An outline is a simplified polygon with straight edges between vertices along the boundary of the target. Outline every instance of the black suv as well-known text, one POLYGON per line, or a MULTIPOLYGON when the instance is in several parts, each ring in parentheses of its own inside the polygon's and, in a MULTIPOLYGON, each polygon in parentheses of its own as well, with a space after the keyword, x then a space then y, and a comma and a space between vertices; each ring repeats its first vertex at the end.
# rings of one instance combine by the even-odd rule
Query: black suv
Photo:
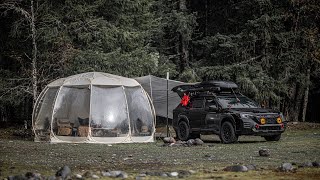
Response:
POLYGON ((257 103, 247 97, 236 91, 238 87, 235 83, 226 81, 209 81, 196 84, 176 86, 171 90, 179 94, 182 99, 181 103, 173 110, 173 126, 176 132, 177 138, 181 140, 187 140, 190 138, 199 138, 201 134, 217 134, 223 143, 235 143, 240 135, 255 135, 264 137, 268 141, 278 141, 281 137, 281 133, 284 133, 286 127, 282 113, 274 110, 261 108, 257 103))

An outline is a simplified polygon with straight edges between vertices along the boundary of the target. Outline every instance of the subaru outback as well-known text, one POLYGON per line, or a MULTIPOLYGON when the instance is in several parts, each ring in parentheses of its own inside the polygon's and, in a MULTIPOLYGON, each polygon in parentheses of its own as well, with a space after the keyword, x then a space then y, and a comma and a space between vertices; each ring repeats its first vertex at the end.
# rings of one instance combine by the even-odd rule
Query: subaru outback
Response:
POLYGON ((181 103, 173 110, 173 127, 176 132, 177 138, 181 140, 187 140, 191 138, 200 138, 200 134, 215 134, 219 136, 222 143, 232 143, 237 142, 239 136, 244 135, 251 135, 262 136, 268 141, 277 141, 281 139, 281 134, 285 131, 286 125, 284 121, 284 116, 280 112, 275 110, 262 108, 259 104, 238 92, 236 92, 238 87, 235 83, 227 81, 209 81, 191 85, 180 85, 173 88, 172 91, 178 93, 182 99, 181 103))

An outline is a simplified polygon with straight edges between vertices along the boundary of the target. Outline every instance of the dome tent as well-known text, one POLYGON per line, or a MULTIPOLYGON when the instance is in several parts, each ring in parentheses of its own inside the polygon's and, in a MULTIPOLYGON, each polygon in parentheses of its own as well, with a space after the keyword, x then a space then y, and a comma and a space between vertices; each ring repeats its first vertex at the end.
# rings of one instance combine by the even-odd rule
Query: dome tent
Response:
POLYGON ((153 106, 147 94, 141 86, 136 80, 110 74, 98 72, 90 72, 72 76, 54 81, 46 86, 39 96, 34 106, 33 119, 33 128, 35 135, 35 141, 68 142, 75 142, 79 143, 83 142, 92 143, 119 143, 142 142, 153 142, 153 138, 155 130, 155 115, 153 106))

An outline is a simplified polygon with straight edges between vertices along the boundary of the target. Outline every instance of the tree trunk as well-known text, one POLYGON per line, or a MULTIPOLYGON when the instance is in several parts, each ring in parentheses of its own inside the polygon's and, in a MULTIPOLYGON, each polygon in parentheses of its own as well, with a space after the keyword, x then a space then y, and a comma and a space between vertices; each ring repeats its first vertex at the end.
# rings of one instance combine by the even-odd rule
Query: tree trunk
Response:
POLYGON ((34 7, 33 0, 31 0, 31 5, 30 3, 31 11, 31 21, 30 25, 32 34, 32 43, 33 47, 32 58, 32 78, 33 96, 33 105, 35 104, 38 94, 37 86, 38 82, 37 75, 37 52, 36 35, 35 20, 34 11, 34 7))
POLYGON ((206 0, 205 3, 205 36, 208 36, 208 0, 206 0))
POLYGON ((293 83, 291 88, 289 92, 288 102, 287 116, 289 121, 298 121, 299 111, 295 108, 299 107, 296 105, 298 104, 297 100, 298 100, 297 94, 299 93, 299 87, 297 83, 293 83))
POLYGON ((307 107, 308 103, 309 88, 310 74, 310 67, 308 67, 307 72, 306 81, 307 85, 305 86, 307 86, 304 93, 303 109, 302 116, 302 122, 305 122, 306 116, 307 107))
MULTIPOLYGON (((180 72, 182 72, 186 69, 185 68, 189 66, 189 53, 188 46, 189 42, 186 40, 185 35, 180 33, 179 35, 180 43, 180 72)), ((185 12, 187 11, 186 0, 180 0, 179 3, 179 8, 181 12, 185 12)))

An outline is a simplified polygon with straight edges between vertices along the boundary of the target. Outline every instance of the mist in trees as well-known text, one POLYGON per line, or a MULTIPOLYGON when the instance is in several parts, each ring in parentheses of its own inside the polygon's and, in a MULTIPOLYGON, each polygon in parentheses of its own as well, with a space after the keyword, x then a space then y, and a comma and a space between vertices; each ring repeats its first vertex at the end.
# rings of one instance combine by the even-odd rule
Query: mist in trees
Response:
POLYGON ((235 81, 245 94, 268 107, 279 109, 287 116, 288 120, 297 121, 314 120, 309 114, 319 117, 319 114, 311 113, 313 109, 309 104, 315 102, 314 97, 319 99, 320 79, 320 45, 319 41, 320 7, 316 0, 286 0, 282 1, 270 0, 241 0, 237 1, 213 0, 194 1, 190 0, 102 0, 88 1, 60 0, 56 1, 42 0, 1 0, 0 5, 0 106, 0 121, 21 123, 27 119, 30 123, 33 101, 46 84, 58 78, 89 71, 100 71, 128 77, 133 77, 151 74, 164 77, 168 70, 174 79, 190 82, 213 79, 235 81))

